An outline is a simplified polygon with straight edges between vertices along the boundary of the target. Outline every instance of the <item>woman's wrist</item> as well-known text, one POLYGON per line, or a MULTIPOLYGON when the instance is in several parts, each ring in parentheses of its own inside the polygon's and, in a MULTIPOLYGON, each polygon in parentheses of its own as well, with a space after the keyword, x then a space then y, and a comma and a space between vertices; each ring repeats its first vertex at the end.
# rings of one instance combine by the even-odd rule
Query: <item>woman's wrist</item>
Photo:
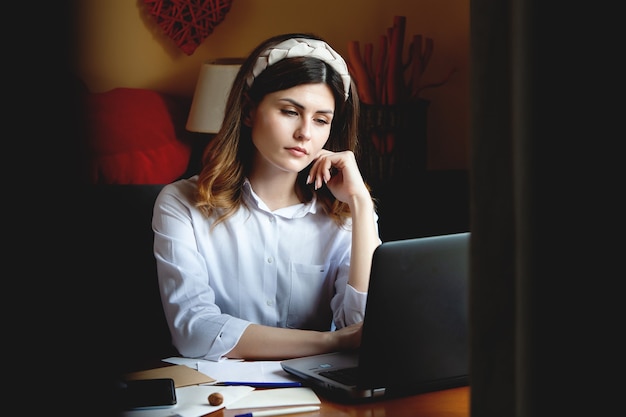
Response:
POLYGON ((326 331, 321 333, 321 339, 322 350, 325 352, 332 352, 337 350, 338 340, 337 336, 335 331, 326 331))
POLYGON ((369 193, 365 194, 354 195, 348 204, 353 214, 359 210, 365 210, 372 211, 374 207, 374 203, 369 193))

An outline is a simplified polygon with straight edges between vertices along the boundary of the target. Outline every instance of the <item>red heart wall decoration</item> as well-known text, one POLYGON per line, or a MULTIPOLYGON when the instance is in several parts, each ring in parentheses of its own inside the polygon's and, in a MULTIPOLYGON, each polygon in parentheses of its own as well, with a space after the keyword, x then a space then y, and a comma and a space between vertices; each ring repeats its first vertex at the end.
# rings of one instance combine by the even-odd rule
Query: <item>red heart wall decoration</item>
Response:
POLYGON ((155 18, 158 25, 165 33, 186 55, 192 55, 195 50, 213 31, 215 27, 223 21, 231 6, 233 0, 142 0, 148 9, 148 13, 155 18))

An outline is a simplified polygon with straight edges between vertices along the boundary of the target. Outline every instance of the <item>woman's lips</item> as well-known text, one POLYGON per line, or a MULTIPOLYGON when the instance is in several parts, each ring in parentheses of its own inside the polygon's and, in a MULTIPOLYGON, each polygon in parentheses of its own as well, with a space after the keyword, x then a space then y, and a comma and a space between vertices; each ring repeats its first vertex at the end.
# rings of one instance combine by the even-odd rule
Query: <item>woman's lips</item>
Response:
POLYGON ((295 156, 302 157, 306 156, 308 154, 305 149, 297 147, 292 147, 294 148, 287 148, 287 149, 291 154, 295 156))

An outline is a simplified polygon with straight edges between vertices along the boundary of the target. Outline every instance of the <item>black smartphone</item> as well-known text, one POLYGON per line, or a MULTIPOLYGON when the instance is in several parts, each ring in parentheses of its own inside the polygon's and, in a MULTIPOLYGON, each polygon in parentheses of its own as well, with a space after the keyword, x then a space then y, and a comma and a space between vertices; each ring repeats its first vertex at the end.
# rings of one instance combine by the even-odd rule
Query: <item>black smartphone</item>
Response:
POLYGON ((121 408, 128 410, 133 409, 160 408, 174 406, 177 402, 174 380, 170 378, 159 378, 157 379, 127 380, 120 383, 119 398, 121 408))

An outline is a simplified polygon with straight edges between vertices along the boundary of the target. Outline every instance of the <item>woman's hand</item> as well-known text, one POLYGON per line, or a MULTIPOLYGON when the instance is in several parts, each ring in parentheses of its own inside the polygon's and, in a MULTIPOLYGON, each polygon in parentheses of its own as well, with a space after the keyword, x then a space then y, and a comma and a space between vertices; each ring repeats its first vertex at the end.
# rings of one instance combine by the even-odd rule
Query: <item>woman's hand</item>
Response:
POLYGON ((325 182, 335 198, 345 203, 350 203, 353 198, 361 196, 369 199, 370 195, 361 175, 354 153, 351 151, 333 152, 323 149, 318 154, 311 168, 306 184, 315 182, 315 189, 319 189, 325 182))
POLYGON ((337 346, 335 350, 340 351, 357 349, 361 345, 362 329, 363 322, 359 322, 336 330, 330 333, 335 339, 334 344, 337 346))

